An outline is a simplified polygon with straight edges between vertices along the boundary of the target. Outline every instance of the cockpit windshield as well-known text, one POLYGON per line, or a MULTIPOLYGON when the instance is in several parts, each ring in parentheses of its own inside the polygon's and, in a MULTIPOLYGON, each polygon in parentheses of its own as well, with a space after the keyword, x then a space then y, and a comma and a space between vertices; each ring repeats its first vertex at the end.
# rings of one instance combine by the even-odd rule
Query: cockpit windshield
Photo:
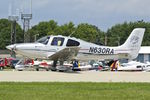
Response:
POLYGON ((46 45, 48 42, 50 38, 51 37, 47 36, 42 38, 41 38, 36 41, 36 42, 41 43, 46 45))

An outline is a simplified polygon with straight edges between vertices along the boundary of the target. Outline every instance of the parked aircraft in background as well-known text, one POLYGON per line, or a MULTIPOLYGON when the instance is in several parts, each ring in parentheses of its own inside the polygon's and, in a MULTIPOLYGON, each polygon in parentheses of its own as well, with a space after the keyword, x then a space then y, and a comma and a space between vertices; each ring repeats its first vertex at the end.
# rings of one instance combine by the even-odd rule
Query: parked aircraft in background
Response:
POLYGON ((51 70, 56 71, 57 62, 59 61, 60 65, 64 66, 63 65, 64 61, 79 60, 98 60, 117 59, 121 59, 123 58, 132 59, 136 58, 140 49, 143 37, 145 30, 144 28, 138 28, 134 29, 124 44, 120 46, 116 47, 110 47, 106 46, 98 45, 91 43, 78 39, 72 37, 68 37, 59 35, 57 36, 52 36, 54 35, 44 37, 38 40, 37 42, 33 43, 26 43, 16 44, 10 45, 6 47, 7 49, 15 51, 17 53, 30 58, 43 59, 48 59, 53 61, 53 66, 52 64, 51 70))
POLYGON ((19 71, 22 71, 26 69, 26 68, 33 67, 33 60, 31 59, 20 59, 15 65, 15 69, 19 71))
MULTIPOLYGON (((98 65, 94 64, 93 65, 93 66, 86 62, 87 63, 82 62, 76 63, 72 63, 64 62, 63 66, 62 66, 59 64, 58 63, 56 69, 61 72, 66 71, 78 71, 93 70, 99 70, 99 65, 97 64, 98 65)), ((33 64, 38 72, 40 68, 41 69, 46 69, 47 71, 51 68, 49 67, 52 67, 53 62, 48 60, 39 61, 38 60, 34 61, 34 64, 33 64)))
POLYGON ((118 66, 117 70, 120 71, 150 71, 150 63, 144 63, 133 61, 129 61, 131 62, 120 64, 122 65, 118 66))
POLYGON ((5 68, 3 67, 11 66, 11 62, 15 60, 14 58, 0 58, 0 70, 3 70, 5 68))
POLYGON ((129 61, 131 62, 121 64, 118 68, 118 71, 142 71, 143 69, 146 65, 146 64, 134 61, 129 61))

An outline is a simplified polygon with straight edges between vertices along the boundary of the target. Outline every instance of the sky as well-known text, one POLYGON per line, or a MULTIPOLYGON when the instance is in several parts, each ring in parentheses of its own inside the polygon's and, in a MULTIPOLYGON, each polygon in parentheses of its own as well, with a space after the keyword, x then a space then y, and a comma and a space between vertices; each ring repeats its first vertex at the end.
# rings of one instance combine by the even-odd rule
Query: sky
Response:
MULTIPOLYGON (((107 31, 110 28, 116 24, 122 23, 126 21, 128 22, 132 21, 136 21, 143 20, 149 23, 150 19, 150 0, 32 0, 32 8, 33 18, 31 21, 31 25, 33 26, 37 24, 42 21, 45 21, 54 20, 60 25, 62 25, 67 23, 71 21, 76 25, 80 24, 81 23, 88 23, 96 26, 103 31, 107 31)), ((12 7, 12 14, 16 12, 16 8, 21 10, 19 11, 30 12, 30 0, 1 0, 0 3, 0 18, 8 18, 8 15, 10 15, 10 4, 12 7)), ((19 23, 22 24, 20 19, 19 23)))

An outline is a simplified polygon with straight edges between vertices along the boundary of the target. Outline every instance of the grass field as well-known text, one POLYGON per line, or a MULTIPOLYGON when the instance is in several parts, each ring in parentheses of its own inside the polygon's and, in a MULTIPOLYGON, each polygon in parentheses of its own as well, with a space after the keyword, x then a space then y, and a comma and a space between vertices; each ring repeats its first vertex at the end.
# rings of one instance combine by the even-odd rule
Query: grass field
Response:
POLYGON ((0 100, 149 100, 150 98, 150 83, 13 83, 3 82, 1 83, 0 84, 0 100))

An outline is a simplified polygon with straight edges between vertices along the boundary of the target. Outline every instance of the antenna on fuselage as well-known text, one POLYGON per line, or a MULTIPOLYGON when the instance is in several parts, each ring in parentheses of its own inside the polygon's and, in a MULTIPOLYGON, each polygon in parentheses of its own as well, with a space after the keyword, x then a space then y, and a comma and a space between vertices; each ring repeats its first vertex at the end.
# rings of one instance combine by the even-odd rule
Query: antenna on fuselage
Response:
POLYGON ((74 31, 68 36, 70 37, 76 32, 74 31))

